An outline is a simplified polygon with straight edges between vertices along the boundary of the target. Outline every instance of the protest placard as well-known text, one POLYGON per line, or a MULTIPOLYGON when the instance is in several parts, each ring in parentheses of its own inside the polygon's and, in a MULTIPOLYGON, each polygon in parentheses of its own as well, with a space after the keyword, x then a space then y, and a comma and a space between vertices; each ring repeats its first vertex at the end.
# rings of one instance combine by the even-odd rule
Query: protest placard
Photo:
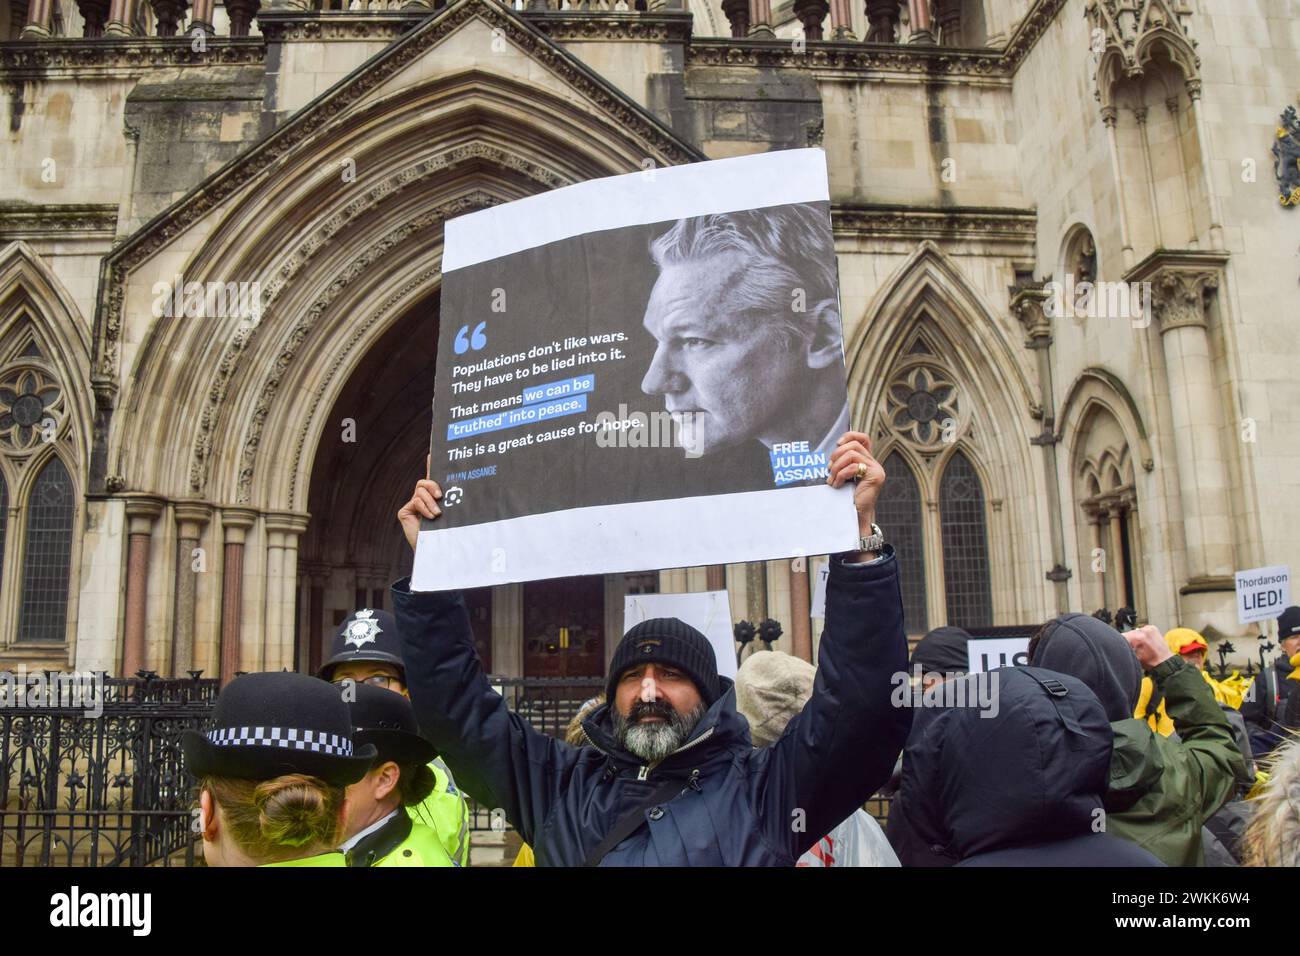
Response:
POLYGON ((848 550, 857 540, 851 489, 825 485, 828 456, 849 423, 837 281, 824 155, 818 150, 794 150, 648 171, 591 181, 460 217, 447 223, 430 472, 443 488, 443 515, 420 532, 412 584, 415 590, 440 590, 564 576, 714 564, 848 550))
POLYGON ((1244 624, 1276 618, 1291 602, 1289 566, 1271 566, 1236 572, 1235 577, 1236 599, 1239 623, 1244 624))
POLYGON ((973 635, 967 642, 968 665, 970 673, 983 672, 1006 666, 1028 666, 1028 647, 1031 637, 983 638, 973 635))
POLYGON ((718 591, 669 594, 642 594, 625 596, 624 634, 641 621, 658 618, 676 618, 695 628, 707 637, 715 652, 718 674, 733 680, 737 675, 736 648, 733 632, 728 592, 718 591))

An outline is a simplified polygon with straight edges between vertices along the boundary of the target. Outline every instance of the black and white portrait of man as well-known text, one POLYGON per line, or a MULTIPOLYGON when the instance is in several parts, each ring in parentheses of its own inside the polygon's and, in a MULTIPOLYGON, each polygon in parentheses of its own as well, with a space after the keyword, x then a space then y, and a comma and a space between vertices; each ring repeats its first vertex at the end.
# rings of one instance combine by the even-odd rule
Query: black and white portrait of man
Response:
POLYGON ((708 457, 720 451, 807 441, 807 450, 829 452, 849 424, 835 256, 827 203, 806 203, 681 219, 651 242, 650 255, 659 272, 644 312, 643 324, 657 344, 640 386, 646 394, 659 397, 680 427, 684 444, 694 457, 708 457))

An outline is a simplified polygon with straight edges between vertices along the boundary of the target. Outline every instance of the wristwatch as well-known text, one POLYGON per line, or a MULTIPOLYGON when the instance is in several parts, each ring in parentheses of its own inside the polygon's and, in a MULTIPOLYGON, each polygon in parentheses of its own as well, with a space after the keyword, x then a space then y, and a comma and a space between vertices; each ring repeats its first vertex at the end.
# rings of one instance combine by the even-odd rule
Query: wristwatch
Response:
POLYGON ((882 551, 885 540, 883 533, 879 526, 873 522, 871 526, 872 534, 869 536, 861 536, 859 542, 859 551, 879 554, 882 551))

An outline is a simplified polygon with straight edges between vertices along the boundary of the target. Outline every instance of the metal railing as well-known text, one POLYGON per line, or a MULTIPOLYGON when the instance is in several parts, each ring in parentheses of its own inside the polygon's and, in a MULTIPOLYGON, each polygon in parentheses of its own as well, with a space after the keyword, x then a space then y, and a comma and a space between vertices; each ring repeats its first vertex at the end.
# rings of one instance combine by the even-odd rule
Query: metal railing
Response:
POLYGON ((219 682, 213 679, 108 678, 99 675, 99 697, 93 710, 56 699, 34 703, 5 700, 0 707, 0 866, 103 866, 193 863, 195 846, 190 833, 192 782, 184 770, 179 738, 185 729, 200 727, 211 713, 219 682))

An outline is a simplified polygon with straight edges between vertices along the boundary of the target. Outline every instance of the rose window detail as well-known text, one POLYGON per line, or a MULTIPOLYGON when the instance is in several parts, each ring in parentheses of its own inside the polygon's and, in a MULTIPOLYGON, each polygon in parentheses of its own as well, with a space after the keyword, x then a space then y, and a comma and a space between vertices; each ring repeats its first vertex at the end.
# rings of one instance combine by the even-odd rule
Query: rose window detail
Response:
POLYGON ((20 452, 31 451, 43 441, 49 429, 57 429, 64 410, 64 395, 57 381, 38 368, 28 367, 10 372, 0 380, 0 444, 20 452))
POLYGON ((892 428, 904 436, 921 445, 931 445, 942 441, 945 420, 957 421, 959 417, 956 386, 941 373, 925 367, 915 367, 898 375, 888 388, 886 398, 886 419, 892 428))

